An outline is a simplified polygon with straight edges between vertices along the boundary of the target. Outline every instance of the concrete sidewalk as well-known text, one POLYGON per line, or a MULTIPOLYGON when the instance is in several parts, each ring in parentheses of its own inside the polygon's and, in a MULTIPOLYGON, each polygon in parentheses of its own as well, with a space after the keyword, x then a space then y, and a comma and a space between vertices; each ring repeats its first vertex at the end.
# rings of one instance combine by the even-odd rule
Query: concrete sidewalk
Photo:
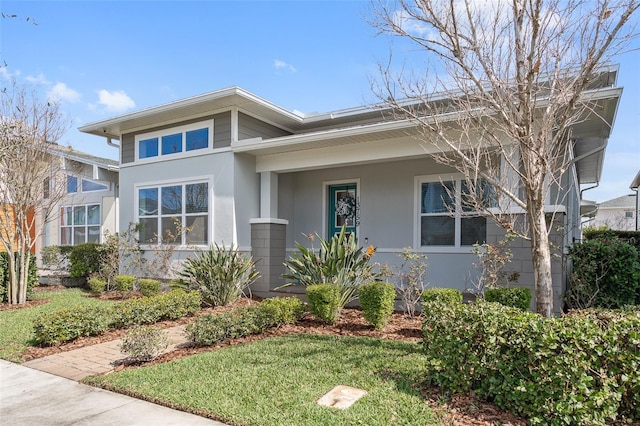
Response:
POLYGON ((0 424, 16 426, 81 425, 101 426, 112 425, 198 425, 223 426, 225 424, 201 417, 104 390, 80 384, 74 381, 5 361, 0 359, 0 424))

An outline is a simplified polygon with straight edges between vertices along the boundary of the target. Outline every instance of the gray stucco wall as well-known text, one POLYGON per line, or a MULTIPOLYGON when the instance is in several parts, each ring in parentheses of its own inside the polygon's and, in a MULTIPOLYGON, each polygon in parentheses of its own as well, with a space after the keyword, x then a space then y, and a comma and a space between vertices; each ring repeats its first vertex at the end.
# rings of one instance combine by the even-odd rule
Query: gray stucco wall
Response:
MULTIPOLYGON (((372 261, 398 266, 402 263, 399 254, 403 247, 414 247, 416 198, 415 177, 422 176, 456 174, 429 158, 421 159, 290 173, 279 175, 279 217, 289 221, 287 228, 287 252, 292 253, 296 242, 311 246, 304 234, 315 233, 326 237, 323 213, 326 208, 323 202, 325 187, 322 183, 334 181, 359 181, 360 212, 359 243, 363 245, 372 244, 378 249, 372 261)), ((456 248, 413 248, 428 256, 427 283, 432 287, 450 287, 463 291, 473 289, 478 272, 472 264, 478 259, 472 252, 471 246, 456 248)), ((517 239, 512 244, 513 261, 507 269, 521 271, 518 285, 530 288, 534 295, 533 268, 530 243, 517 239)), ((555 256, 553 262, 554 298, 556 310, 562 309, 562 297, 565 287, 561 256, 555 256)), ((566 215, 558 214, 552 228, 555 247, 562 248, 566 237, 564 230, 566 215)), ((504 230, 490 219, 487 222, 487 242, 496 244, 504 235, 504 230)), ((315 249, 320 245, 316 241, 315 249)))
POLYGON ((182 181, 195 178, 211 178, 213 187, 213 196, 210 200, 214 241, 220 243, 230 244, 235 242, 233 213, 234 209, 233 201, 234 185, 234 161, 232 152, 222 152, 208 155, 168 160, 131 167, 123 167, 120 171, 120 229, 125 230, 130 222, 136 221, 135 203, 136 191, 136 184, 141 185, 182 181))

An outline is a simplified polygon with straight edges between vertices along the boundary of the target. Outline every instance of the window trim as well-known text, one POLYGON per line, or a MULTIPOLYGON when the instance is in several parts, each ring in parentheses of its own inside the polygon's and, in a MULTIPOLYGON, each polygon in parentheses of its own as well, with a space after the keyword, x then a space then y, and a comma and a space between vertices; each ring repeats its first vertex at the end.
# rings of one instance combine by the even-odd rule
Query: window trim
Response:
POLYGON ((203 153, 210 153, 213 151, 214 137, 214 119, 209 119, 192 123, 139 134, 135 135, 134 140, 134 144, 135 152, 134 161, 139 164, 170 160, 173 159, 197 156, 203 153), (208 147, 187 151, 186 148, 187 144, 186 139, 186 132, 208 128, 208 147), (174 135, 179 133, 182 135, 182 150, 178 152, 162 154, 162 137, 174 135), (140 158, 139 142, 143 140, 151 139, 158 138, 158 155, 149 157, 140 158))
POLYGON ((462 183, 464 180, 464 176, 460 174, 450 174, 446 175, 425 175, 415 176, 414 181, 414 240, 413 245, 415 250, 426 252, 441 252, 462 251, 469 252, 473 245, 461 245, 461 220, 465 213, 469 214, 473 217, 478 215, 486 217, 486 214, 482 215, 477 212, 464 212, 461 203, 462 183), (422 197, 422 184, 435 182, 440 183, 449 181, 453 181, 455 186, 455 197, 454 201, 456 210, 454 216, 454 245, 436 245, 432 246, 426 245, 421 245, 421 219, 424 215, 421 213, 422 197))
POLYGON ((63 228, 71 228, 71 244, 64 244, 67 245, 74 246, 80 244, 88 243, 89 227, 98 227, 99 229, 98 239, 97 243, 102 243, 102 238, 103 226, 102 219, 103 207, 101 203, 97 202, 91 202, 93 203, 77 204, 64 204, 59 207, 60 218, 58 225, 58 241, 59 245, 62 245, 63 228), (71 216, 74 217, 74 210, 78 207, 84 207, 85 211, 85 225, 77 225, 73 224, 69 225, 62 225, 63 209, 71 208, 71 216), (88 224, 88 206, 98 206, 99 210, 99 224, 88 224), (74 228, 85 227, 85 241, 80 243, 75 243, 74 228))
MULTIPOLYGON (((173 186, 180 185, 183 189, 186 185, 202 183, 207 183, 208 187, 207 189, 208 195, 207 218, 207 244, 185 244, 184 237, 180 243, 173 246, 177 250, 192 250, 194 247, 199 248, 205 248, 213 243, 213 234, 214 216, 213 207, 214 205, 213 176, 199 176, 186 179, 176 179, 155 181, 140 183, 134 185, 134 215, 135 223, 140 223, 139 206, 139 193, 140 189, 157 188, 160 197, 162 187, 173 186)), ((141 242, 141 247, 146 250, 157 248, 161 243, 150 244, 141 242)), ((161 204, 159 199, 157 220, 160 227, 162 218, 161 209, 161 204)), ((194 214, 187 214, 184 210, 180 217, 184 218, 196 215, 194 214)))

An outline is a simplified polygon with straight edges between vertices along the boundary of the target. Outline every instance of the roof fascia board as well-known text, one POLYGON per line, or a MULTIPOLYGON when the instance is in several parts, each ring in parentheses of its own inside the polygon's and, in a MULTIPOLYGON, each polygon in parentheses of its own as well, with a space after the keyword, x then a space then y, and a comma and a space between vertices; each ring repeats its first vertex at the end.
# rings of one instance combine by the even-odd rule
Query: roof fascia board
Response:
POLYGON ((302 122, 302 117, 257 96, 241 88, 236 86, 172 102, 130 113, 121 115, 110 119, 89 123, 78 128, 82 132, 88 133, 106 127, 118 124, 126 120, 133 120, 186 107, 235 95, 242 97, 249 101, 270 109, 292 120, 296 120, 302 122))

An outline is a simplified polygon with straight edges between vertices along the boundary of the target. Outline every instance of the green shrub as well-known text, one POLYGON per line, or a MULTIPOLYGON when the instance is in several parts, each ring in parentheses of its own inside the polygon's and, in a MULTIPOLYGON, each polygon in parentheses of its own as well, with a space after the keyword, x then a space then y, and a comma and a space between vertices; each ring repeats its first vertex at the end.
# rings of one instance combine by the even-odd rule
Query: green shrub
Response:
POLYGON ((48 345, 55 345, 85 336, 97 335, 107 330, 109 326, 109 308, 97 307, 73 306, 73 307, 59 309, 39 316, 34 322, 34 333, 36 342, 48 345))
POLYGON ((147 362, 159 356, 167 347, 169 342, 167 332, 158 327, 150 326, 136 326, 129 330, 122 339, 120 349, 122 353, 126 354, 131 361, 140 362, 147 362))
POLYGON ((283 324, 293 324, 301 318, 305 310, 304 305, 301 300, 295 297, 276 297, 274 298, 266 299, 261 302, 259 306, 259 312, 264 318, 265 322, 271 326, 275 326, 283 324))
POLYGON ((128 297, 133 290, 136 279, 134 276, 128 275, 118 275, 114 277, 116 289, 123 297, 128 297))
MULTIPOLYGON (((340 233, 326 240, 318 236, 321 247, 317 254, 313 247, 309 249, 296 242, 296 252, 284 262, 288 272, 282 276, 290 282, 284 285, 300 285, 305 286, 328 283, 336 284, 340 290, 340 308, 357 298, 358 288, 363 284, 375 278, 375 274, 372 272, 374 265, 368 262, 376 250, 371 246, 366 249, 357 246, 355 233, 347 233, 344 225, 340 233)), ((310 234, 309 238, 312 242, 315 238, 310 234)))
POLYGON ((631 245, 616 238, 604 238, 590 239, 572 245, 569 249, 569 254, 573 267, 568 289, 565 296, 566 303, 571 309, 593 307, 618 308, 628 304, 635 304, 640 298, 640 261, 638 257, 638 251, 631 245))
POLYGON ((186 327, 186 333, 189 339, 200 345, 211 346, 230 338, 238 338, 253 334, 258 334, 263 332, 268 327, 261 316, 257 307, 246 307, 239 308, 216 315, 211 314, 198 317, 195 321, 186 327))
POLYGON ((394 285, 386 282, 374 282, 360 286, 359 293, 359 298, 363 311, 364 318, 378 329, 383 329, 391 317, 394 309, 394 304, 396 293, 394 285))
POLYGON ((112 326, 119 328, 127 327, 131 325, 140 324, 151 324, 163 320, 174 320, 192 314, 200 309, 201 300, 200 295, 194 292, 185 292, 181 290, 174 290, 166 293, 151 297, 125 300, 119 303, 114 307, 112 321, 112 326))
POLYGON ((233 247, 227 248, 213 244, 207 251, 199 252, 195 258, 189 258, 184 262, 182 270, 178 274, 181 279, 189 283, 189 288, 201 292, 203 301, 212 306, 221 306, 231 304, 240 298, 248 287, 259 277, 259 273, 255 270, 255 265, 250 256, 244 256, 233 247))
POLYGON ((161 290, 161 285, 160 281, 153 279, 138 279, 138 287, 141 294, 146 297, 154 296, 159 294, 161 290))
POLYGON ((107 283, 104 280, 97 277, 93 277, 89 279, 87 283, 88 287, 92 294, 97 295, 101 294, 105 291, 107 283))
POLYGON ((99 244, 95 243, 85 243, 74 246, 69 255, 70 269, 70 275, 75 278, 88 277, 100 272, 100 257, 99 244))
POLYGON ((489 302, 496 302, 503 305, 521 309, 526 311, 530 309, 530 305, 532 296, 529 288, 519 287, 507 287, 505 288, 495 288, 486 290, 484 296, 485 300, 489 302))
MULTIPOLYGON (((0 302, 7 302, 9 298, 8 290, 9 292, 10 272, 8 263, 9 259, 6 252, 0 252, 0 302)), ((32 255, 30 260, 27 283, 27 300, 31 300, 33 292, 33 288, 38 285, 38 274, 35 256, 32 255)))
POLYGON ((336 321, 339 316, 341 307, 340 298, 340 288, 333 284, 317 284, 315 285, 310 285, 306 287, 306 295, 308 300, 310 312, 317 318, 325 323, 332 324, 336 321))
POLYGON ((202 300, 201 296, 198 292, 192 291, 188 292, 178 289, 177 289, 148 298, 158 305, 160 310, 162 313, 162 319, 174 320, 191 315, 201 309, 202 300))
POLYGON ((458 304, 462 303, 463 297, 462 292, 456 289, 448 288, 431 288, 424 291, 422 295, 422 301, 423 305, 429 302, 441 302, 451 304, 458 304))
POLYGON ((607 321, 590 316, 577 314, 559 318, 547 319, 535 314, 497 304, 480 301, 470 305, 433 302, 425 303, 424 346, 427 357, 426 380, 449 392, 474 392, 479 396, 528 419, 531 424, 557 425, 574 424, 607 424, 617 417, 624 416, 631 420, 640 419, 637 403, 640 387, 640 313, 622 313, 607 317, 607 321))

